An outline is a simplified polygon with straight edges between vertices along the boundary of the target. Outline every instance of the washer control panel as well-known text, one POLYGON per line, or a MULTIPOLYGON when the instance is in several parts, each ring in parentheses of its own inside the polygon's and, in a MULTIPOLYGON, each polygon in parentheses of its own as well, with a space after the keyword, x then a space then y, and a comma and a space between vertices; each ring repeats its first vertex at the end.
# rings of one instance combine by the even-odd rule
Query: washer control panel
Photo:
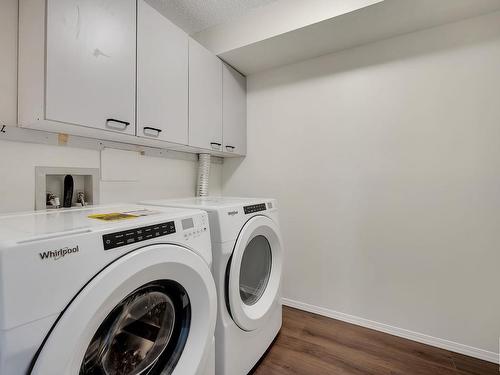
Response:
POLYGON ((245 214, 249 214, 266 210, 266 204, 264 203, 260 203, 262 204, 257 204, 246 206, 244 206, 244 212, 245 214))
POLYGON ((104 250, 108 250, 127 245, 171 234, 176 232, 175 224, 174 221, 167 222, 139 228, 134 228, 129 230, 106 234, 103 237, 104 250))
POLYGON ((193 239, 198 237, 204 232, 208 231, 208 225, 207 218, 204 214, 204 216, 200 216, 195 218, 188 218, 181 221, 183 232, 184 239, 187 240, 193 239))

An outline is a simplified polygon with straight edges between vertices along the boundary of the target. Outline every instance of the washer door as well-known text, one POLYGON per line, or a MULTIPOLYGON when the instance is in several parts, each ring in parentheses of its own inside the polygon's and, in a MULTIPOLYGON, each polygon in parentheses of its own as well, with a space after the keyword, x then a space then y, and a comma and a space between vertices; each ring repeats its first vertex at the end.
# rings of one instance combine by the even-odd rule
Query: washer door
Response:
POLYGON ((216 318, 216 297, 215 286, 208 266, 199 256, 185 248, 174 245, 152 245, 129 253, 108 266, 89 282, 67 307, 53 327, 34 362, 31 374, 119 375, 192 374, 202 373, 205 359, 213 338, 216 318))
POLYGON ((233 252, 229 270, 229 275, 226 288, 228 303, 231 315, 236 324, 243 330, 250 331, 257 329, 264 320, 266 320, 279 293, 280 287, 283 257, 282 252, 283 246, 277 225, 270 218, 263 216, 255 216, 244 225, 236 242, 233 252))

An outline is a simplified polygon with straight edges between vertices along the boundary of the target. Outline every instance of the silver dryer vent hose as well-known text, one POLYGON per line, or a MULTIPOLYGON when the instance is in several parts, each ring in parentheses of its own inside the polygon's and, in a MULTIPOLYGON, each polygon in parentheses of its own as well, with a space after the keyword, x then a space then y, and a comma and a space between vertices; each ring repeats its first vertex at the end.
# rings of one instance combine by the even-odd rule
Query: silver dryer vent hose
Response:
POLYGON ((211 154, 199 154, 199 160, 198 173, 197 184, 196 195, 200 197, 204 197, 208 196, 209 186, 210 165, 211 159, 211 154))

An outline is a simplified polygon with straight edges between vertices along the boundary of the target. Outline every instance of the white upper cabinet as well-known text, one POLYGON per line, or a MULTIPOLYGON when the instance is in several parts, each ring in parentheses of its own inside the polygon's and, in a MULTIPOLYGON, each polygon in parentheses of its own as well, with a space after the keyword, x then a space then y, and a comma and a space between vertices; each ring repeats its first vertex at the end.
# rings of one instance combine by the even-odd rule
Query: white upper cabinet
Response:
POLYGON ((135 85, 136 63, 136 0, 113 0, 109 1, 95 0, 47 0, 46 39, 46 111, 45 116, 47 120, 121 132, 135 135, 135 85))
POLYGON ((238 156, 246 154, 246 79, 176 26, 149 0, 19 0, 18 89, 18 124, 22 127, 70 135, 190 152, 208 152, 220 156, 238 156))
POLYGON ((138 0, 137 47, 137 136, 163 140, 183 144, 188 144, 188 36, 181 30, 143 0, 138 0))
POLYGON ((247 113, 246 106, 246 78, 230 66, 223 64, 223 152, 232 153, 239 155, 246 155, 246 117, 247 113))
POLYGON ((189 145, 196 147, 218 151, 222 151, 222 63, 220 59, 207 50, 197 42, 191 39, 189 41, 189 145))

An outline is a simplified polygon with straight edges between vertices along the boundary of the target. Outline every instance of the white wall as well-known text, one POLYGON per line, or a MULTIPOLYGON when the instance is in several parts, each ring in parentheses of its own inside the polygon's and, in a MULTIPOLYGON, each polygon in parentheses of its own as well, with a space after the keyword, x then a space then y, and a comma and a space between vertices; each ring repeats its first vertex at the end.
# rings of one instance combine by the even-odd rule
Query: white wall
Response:
POLYGON ((18 0, 2 0, 0 3, 0 92, 0 123, 4 123, 12 125, 16 123, 17 115, 17 47, 18 7, 18 0))
MULTIPOLYGON (((44 145, 0 141, 0 175, 2 179, 0 186, 0 213, 33 210, 35 205, 35 166, 100 168, 100 156, 99 151, 44 145)), ((136 202, 142 200, 194 196, 197 172, 197 162, 192 161, 140 156, 139 162, 135 164, 137 180, 128 182, 100 181, 100 193, 101 203, 136 202)), ((216 195, 221 195, 222 164, 211 164, 210 193, 216 195)))
POLYGON ((248 156, 243 160, 227 160, 223 168, 223 193, 229 195, 277 197, 280 203, 281 221, 287 254, 284 276, 284 297, 297 301, 429 335, 487 351, 481 353, 490 356, 499 351, 500 321, 500 105, 500 12, 495 14, 395 38, 250 76, 248 80, 248 156))
MULTIPOLYGON (((34 209, 35 166, 100 168, 100 151, 13 142, 0 141, 0 213, 6 212, 30 210, 34 209)), ((129 182, 101 182, 101 203, 130 202, 147 199, 193 196, 195 191, 197 163, 192 161, 148 157, 142 156, 136 166, 137 172, 137 181, 129 182)), ((17 0, 0 0, 0 124, 16 125, 17 114, 17 0)), ((216 195, 221 193, 222 164, 212 164, 212 172, 210 184, 210 193, 216 195)))

